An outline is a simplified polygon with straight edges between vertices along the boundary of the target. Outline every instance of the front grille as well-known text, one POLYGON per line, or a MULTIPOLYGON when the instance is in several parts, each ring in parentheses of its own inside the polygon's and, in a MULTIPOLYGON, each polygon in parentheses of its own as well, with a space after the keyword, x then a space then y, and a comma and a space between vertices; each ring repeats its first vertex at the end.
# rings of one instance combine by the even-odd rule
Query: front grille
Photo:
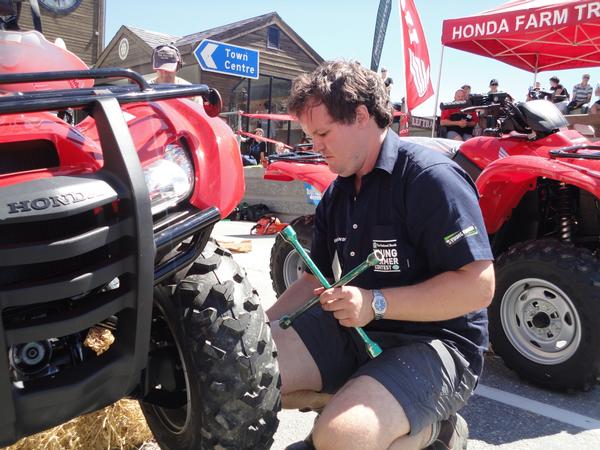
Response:
POLYGON ((95 174, 56 176, 0 187, 0 404, 4 406, 0 419, 0 446, 15 442, 18 438, 40 431, 111 403, 128 394, 139 385, 146 364, 151 325, 154 247, 149 199, 140 163, 117 101, 113 99, 94 100, 92 112, 97 124, 104 160, 104 168, 95 174), (106 353, 96 356, 82 350, 81 341, 88 329, 112 320, 124 326, 117 326, 115 342, 106 353), (41 369, 37 367, 35 354, 52 348, 56 357, 41 369), (28 348, 33 354, 28 362, 28 348))
POLYGON ((5 174, 40 169, 58 167, 59 163, 58 154, 54 145, 51 141, 42 139, 37 140, 0 143, 0 175, 5 174))

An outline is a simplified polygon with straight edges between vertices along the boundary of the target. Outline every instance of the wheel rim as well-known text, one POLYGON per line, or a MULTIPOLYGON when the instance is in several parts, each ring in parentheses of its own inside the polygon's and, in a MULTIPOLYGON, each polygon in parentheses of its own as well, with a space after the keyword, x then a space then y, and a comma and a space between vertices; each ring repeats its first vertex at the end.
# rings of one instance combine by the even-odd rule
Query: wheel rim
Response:
MULTIPOLYGON (((300 277, 305 270, 306 266, 305 263, 296 250, 292 248, 290 252, 286 256, 284 260, 283 267, 283 276, 286 289, 287 288, 300 277)), ((306 250, 307 253, 310 254, 310 250, 306 250)))
MULTIPOLYGON (((155 405, 151 405, 157 416, 162 423, 164 427, 174 434, 180 434, 184 432, 190 423, 191 419, 191 407, 190 388, 185 361, 180 344, 173 334, 164 317, 161 315, 156 319, 161 321, 166 330, 169 330, 171 343, 174 344, 178 352, 180 368, 185 381, 186 391, 186 405, 179 408, 165 408, 155 405)), ((159 305, 162 314, 164 313, 159 305)))
POLYGON ((581 341, 581 321, 572 300, 562 290, 552 283, 546 280, 534 278, 520 280, 510 286, 502 297, 501 306, 501 316, 502 326, 509 341, 523 356, 537 363, 548 365, 560 364, 573 356, 577 350, 581 341))

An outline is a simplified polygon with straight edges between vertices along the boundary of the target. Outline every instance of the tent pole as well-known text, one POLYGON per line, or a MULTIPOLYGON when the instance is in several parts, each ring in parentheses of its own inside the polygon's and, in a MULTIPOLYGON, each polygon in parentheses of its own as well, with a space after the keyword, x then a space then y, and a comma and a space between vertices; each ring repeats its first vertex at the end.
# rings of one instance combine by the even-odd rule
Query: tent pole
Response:
POLYGON ((536 53, 536 60, 534 73, 533 86, 534 87, 537 80, 538 69, 538 65, 539 53, 536 53))
POLYGON ((441 55, 438 76, 434 105, 433 117, 432 134, 431 133, 432 138, 435 137, 435 130, 436 120, 437 108, 439 97, 440 86, 444 53, 445 46, 442 45, 441 55))

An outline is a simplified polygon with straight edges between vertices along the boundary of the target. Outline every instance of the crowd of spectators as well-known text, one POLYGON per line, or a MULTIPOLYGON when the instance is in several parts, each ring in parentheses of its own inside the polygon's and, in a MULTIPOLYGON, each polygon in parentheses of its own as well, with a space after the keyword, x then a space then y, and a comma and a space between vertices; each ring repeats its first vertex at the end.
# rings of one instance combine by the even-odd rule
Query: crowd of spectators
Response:
MULTIPOLYGON (((534 85, 529 87, 525 99, 527 101, 544 99, 553 103, 564 114, 600 114, 600 81, 595 87, 590 84, 590 74, 584 72, 580 83, 574 85, 571 94, 560 81, 559 76, 553 75, 548 79, 550 85, 546 90, 540 81, 535 81, 534 85), (597 97, 596 101, 592 102, 593 95, 597 97)), ((478 117, 476 112, 463 113, 461 110, 472 105, 471 86, 465 83, 456 91, 452 102, 441 104, 440 124, 443 137, 458 140, 466 140, 478 135, 485 126, 484 121, 485 117, 478 117), (457 103, 456 107, 452 106, 457 103)), ((498 79, 492 78, 489 84, 489 89, 486 94, 495 103, 502 93, 502 101, 515 101, 510 95, 502 91, 498 79)))

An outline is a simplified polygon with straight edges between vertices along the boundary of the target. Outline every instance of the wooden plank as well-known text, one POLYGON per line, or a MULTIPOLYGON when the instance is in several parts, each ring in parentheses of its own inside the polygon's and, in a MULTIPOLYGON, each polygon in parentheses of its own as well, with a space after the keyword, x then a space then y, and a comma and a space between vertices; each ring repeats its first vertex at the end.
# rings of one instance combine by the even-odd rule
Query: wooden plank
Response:
MULTIPOLYGON (((64 16, 57 16, 50 13, 43 8, 40 7, 42 27, 46 39, 53 43, 58 36, 64 40, 68 49, 77 55, 88 65, 92 65, 99 56, 102 45, 100 38, 102 23, 102 19, 98 17, 104 0, 83 0, 78 8, 71 13, 64 16)), ((22 8, 19 23, 22 28, 26 30, 33 29, 30 7, 26 2, 22 8)))
POLYGON ((570 125, 578 124, 593 125, 600 125, 600 114, 577 114, 573 115, 566 115, 565 117, 570 125))
MULTIPOLYGON (((570 124, 569 128, 573 129, 577 125, 587 125, 592 127, 594 131, 594 137, 600 137, 600 114, 575 114, 573 115, 566 115, 565 117, 570 124)), ((588 134, 579 130, 583 134, 588 134)))

